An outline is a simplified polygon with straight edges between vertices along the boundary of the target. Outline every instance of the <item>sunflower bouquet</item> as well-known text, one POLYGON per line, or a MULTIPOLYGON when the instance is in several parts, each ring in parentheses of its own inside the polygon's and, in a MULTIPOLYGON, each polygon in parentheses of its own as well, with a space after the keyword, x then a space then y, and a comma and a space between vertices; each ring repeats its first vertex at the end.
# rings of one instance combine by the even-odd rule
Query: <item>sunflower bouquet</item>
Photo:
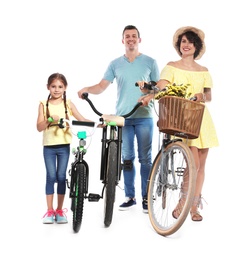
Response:
POLYGON ((155 99, 158 100, 163 97, 166 96, 174 96, 184 98, 191 98, 189 97, 193 94, 189 92, 188 91, 189 86, 190 88, 190 84, 182 84, 178 85, 175 83, 171 84, 169 84, 167 85, 165 90, 162 90, 155 95, 155 99))

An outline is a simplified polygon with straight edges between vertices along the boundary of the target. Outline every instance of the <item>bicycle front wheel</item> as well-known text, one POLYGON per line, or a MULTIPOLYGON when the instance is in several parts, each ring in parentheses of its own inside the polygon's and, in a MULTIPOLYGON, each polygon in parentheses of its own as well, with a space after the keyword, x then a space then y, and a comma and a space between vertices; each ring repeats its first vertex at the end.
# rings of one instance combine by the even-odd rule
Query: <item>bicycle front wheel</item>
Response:
POLYGON ((75 166, 74 172, 75 176, 75 182, 73 186, 75 195, 72 198, 72 202, 71 209, 73 213, 73 229, 76 233, 80 230, 82 221, 83 214, 84 200, 84 196, 87 178, 86 173, 86 168, 84 164, 80 163, 75 166))
POLYGON ((177 142, 173 142, 168 145, 159 152, 153 163, 152 169, 150 174, 148 186, 148 211, 151 224, 157 233, 164 236, 170 235, 176 232, 183 224, 188 214, 191 207, 195 189, 196 175, 196 170, 193 156, 190 149, 185 143, 179 141, 177 142), (175 218, 175 213, 177 213, 177 218, 175 218))
POLYGON ((117 146, 116 142, 113 141, 109 143, 106 170, 106 184, 105 188, 104 205, 104 223, 106 227, 109 227, 112 222, 113 211, 115 199, 116 187, 116 182, 118 166, 117 157, 117 146))

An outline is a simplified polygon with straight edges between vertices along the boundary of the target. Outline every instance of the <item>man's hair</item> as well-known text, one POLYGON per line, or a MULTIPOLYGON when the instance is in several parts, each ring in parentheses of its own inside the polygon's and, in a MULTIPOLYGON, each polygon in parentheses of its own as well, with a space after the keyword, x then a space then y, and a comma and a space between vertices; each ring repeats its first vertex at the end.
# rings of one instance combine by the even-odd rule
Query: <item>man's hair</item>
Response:
POLYGON ((140 32, 139 31, 135 26, 131 25, 127 25, 124 29, 122 35, 123 36, 124 36, 124 32, 127 30, 133 30, 133 29, 137 30, 138 36, 139 39, 140 37, 140 32))

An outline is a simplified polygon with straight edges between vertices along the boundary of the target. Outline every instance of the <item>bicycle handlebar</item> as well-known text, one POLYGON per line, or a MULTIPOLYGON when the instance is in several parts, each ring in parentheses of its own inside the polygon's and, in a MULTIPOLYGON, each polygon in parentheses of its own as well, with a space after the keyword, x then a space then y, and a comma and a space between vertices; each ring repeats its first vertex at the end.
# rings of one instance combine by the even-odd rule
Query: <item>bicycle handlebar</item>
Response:
MULTIPOLYGON (((156 87, 156 84, 158 84, 154 81, 149 81, 148 83, 144 82, 144 88, 149 90, 160 91, 160 89, 156 87)), ((196 96, 190 98, 191 101, 195 101, 198 99, 195 97, 196 96)), ((139 86, 137 82, 135 84, 136 88, 137 87, 139 86)), ((162 90, 162 91, 166 89, 166 88, 162 90)))
POLYGON ((72 125, 84 126, 93 127, 95 126, 95 122, 81 121, 72 120, 72 125))
POLYGON ((88 97, 88 93, 84 92, 84 94, 83 92, 81 96, 83 100, 84 98, 90 105, 92 109, 97 115, 102 116, 103 114, 98 111, 95 107, 92 102, 88 97))
POLYGON ((133 114, 138 108, 139 107, 144 103, 142 102, 138 102, 132 110, 128 113, 124 115, 121 116, 125 118, 126 118, 133 114))
MULTIPOLYGON (((143 88, 146 89, 155 91, 159 91, 161 90, 157 87, 157 83, 154 81, 149 81, 148 83, 144 82, 144 84, 143 88)), ((139 86, 137 82, 135 84, 136 88, 137 87, 139 86)))
MULTIPOLYGON (((92 102, 88 97, 88 93, 84 92, 86 93, 82 93, 82 99, 84 99, 88 102, 92 109, 97 115, 102 116, 103 114, 104 113, 100 113, 95 107, 92 102)), ((144 103, 142 102, 138 102, 132 110, 128 113, 124 115, 120 115, 120 117, 122 117, 126 118, 133 114, 138 108, 139 107, 144 103)))
POLYGON ((58 126, 60 128, 66 128, 65 123, 68 123, 70 125, 85 126, 90 127, 95 127, 95 122, 84 121, 70 120, 72 121, 62 118, 61 117, 57 124, 52 124, 49 126, 58 126))
MULTIPOLYGON (((144 88, 150 90, 156 90, 157 88, 156 87, 157 83, 154 81, 149 81, 148 83, 144 82, 144 88)), ((139 86, 137 82, 136 81, 135 85, 137 88, 139 86)))

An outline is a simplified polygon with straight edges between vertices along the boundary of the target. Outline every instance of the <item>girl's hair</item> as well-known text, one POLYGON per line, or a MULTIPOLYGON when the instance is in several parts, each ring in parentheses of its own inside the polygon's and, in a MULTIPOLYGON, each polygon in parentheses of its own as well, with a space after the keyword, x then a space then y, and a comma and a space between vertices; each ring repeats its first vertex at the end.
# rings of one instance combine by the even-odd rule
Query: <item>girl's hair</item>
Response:
MULTIPOLYGON (((54 80, 58 79, 59 80, 63 83, 66 88, 67 86, 67 81, 64 75, 59 73, 55 73, 51 75, 50 75, 48 79, 47 86, 50 86, 54 80)), ((66 119, 68 119, 69 120, 67 108, 66 101, 66 91, 64 91, 63 96, 65 111, 65 115, 66 119)), ((49 94, 47 99, 46 106, 46 118, 48 119, 50 117, 49 104, 49 100, 51 95, 49 94)))
POLYGON ((196 58, 198 56, 203 47, 203 43, 201 39, 195 32, 191 31, 186 31, 188 32, 185 32, 180 35, 179 35, 178 39, 176 43, 176 47, 181 54, 182 54, 180 50, 180 46, 183 35, 184 36, 185 36, 191 44, 192 42, 194 46, 196 50, 195 49, 194 58, 196 58))

